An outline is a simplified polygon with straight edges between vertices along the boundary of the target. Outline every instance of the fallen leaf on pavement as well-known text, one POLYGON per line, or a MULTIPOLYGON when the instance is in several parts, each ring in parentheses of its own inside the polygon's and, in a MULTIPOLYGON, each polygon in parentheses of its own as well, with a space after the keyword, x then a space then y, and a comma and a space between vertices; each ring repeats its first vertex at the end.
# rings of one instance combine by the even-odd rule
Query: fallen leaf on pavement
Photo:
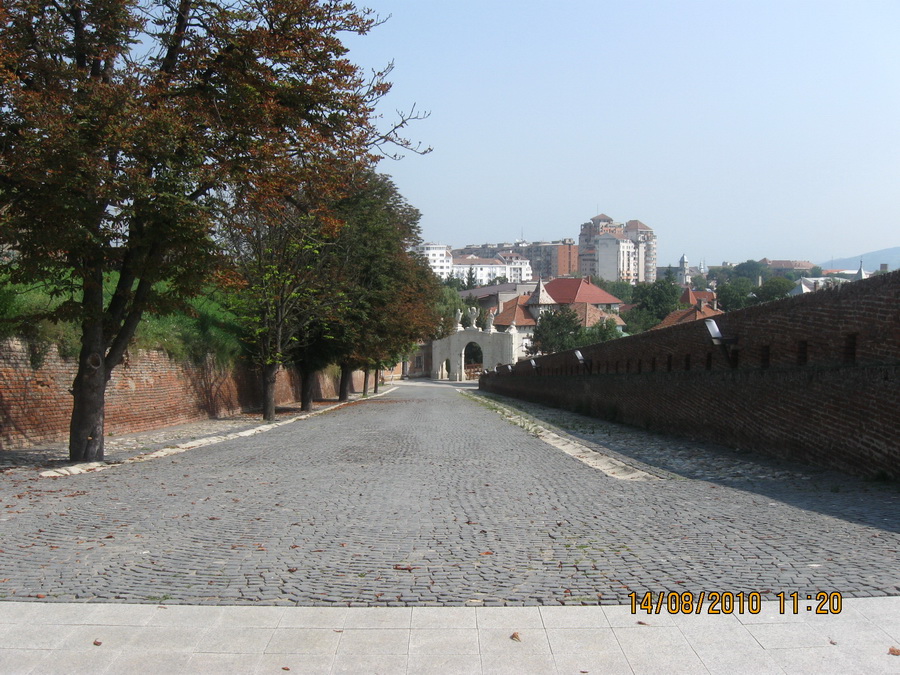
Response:
POLYGON ((888 651, 888 654, 891 655, 896 656, 900 656, 900 651, 897 647, 891 646, 888 651))
POLYGON ((518 632, 513 632, 510 637, 510 639, 519 642, 521 642, 521 638, 518 632))
POLYGON ((97 646, 101 646, 102 644, 102 642, 98 639, 93 641, 93 645, 97 646))

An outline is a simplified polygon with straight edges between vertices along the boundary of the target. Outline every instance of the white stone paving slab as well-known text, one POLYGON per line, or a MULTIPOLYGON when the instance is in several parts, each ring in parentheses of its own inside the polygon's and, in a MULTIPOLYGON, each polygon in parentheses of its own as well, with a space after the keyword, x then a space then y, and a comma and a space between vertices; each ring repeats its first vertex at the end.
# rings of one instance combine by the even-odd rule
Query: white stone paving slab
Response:
POLYGON ((900 657, 887 653, 892 646, 900 648, 891 630, 895 601, 848 604, 847 616, 801 617, 786 612, 780 619, 770 611, 758 623, 746 623, 734 615, 677 617, 665 615, 670 622, 655 624, 623 607, 380 608, 160 607, 153 605, 94 605, 51 603, 0 603, 0 673, 216 673, 251 672, 334 673, 474 674, 517 673, 745 673, 900 673, 900 657), (62 618, 83 623, 49 623, 49 618, 62 618), (889 618, 887 625, 868 620, 869 616, 889 618))

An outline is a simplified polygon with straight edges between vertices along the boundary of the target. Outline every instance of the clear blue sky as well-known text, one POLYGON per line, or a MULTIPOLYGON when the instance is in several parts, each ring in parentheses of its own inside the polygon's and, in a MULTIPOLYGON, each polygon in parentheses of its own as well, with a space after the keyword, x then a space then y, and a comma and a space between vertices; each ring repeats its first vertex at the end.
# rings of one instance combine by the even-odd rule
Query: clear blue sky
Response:
POLYGON ((409 136, 435 148, 431 154, 380 163, 379 171, 392 175, 402 194, 421 211, 424 239, 457 247, 473 242, 577 238, 580 224, 601 212, 620 222, 638 218, 657 232, 660 264, 674 263, 685 252, 693 264, 704 258, 709 264, 765 257, 822 261, 900 245, 900 3, 896 0, 571 0, 564 2, 477 0, 372 0, 364 5, 391 19, 364 38, 349 40, 352 60, 368 69, 394 61, 393 89, 381 107, 386 120, 414 104, 432 115, 409 129, 409 136))

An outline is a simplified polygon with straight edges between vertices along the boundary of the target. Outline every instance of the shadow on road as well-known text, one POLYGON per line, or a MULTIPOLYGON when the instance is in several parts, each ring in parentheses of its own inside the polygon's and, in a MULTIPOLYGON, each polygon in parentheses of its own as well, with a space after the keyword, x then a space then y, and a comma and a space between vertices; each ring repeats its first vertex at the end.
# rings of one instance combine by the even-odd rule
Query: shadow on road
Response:
POLYGON ((759 452, 740 450, 684 438, 660 434, 579 414, 493 394, 473 391, 474 395, 485 398, 509 408, 528 419, 600 452, 665 478, 699 480, 765 496, 792 506, 889 532, 900 533, 900 483, 868 480, 812 466, 779 459, 759 452))

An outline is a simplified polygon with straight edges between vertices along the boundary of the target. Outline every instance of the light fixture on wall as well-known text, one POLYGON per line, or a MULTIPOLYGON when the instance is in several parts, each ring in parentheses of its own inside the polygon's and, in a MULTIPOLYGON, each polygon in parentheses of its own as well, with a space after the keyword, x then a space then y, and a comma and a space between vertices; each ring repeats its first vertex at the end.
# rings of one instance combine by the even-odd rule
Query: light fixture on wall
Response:
POLYGON ((721 347, 729 363, 733 365, 734 361, 732 354, 732 347, 738 343, 738 337, 725 337, 722 333, 714 319, 708 317, 704 322, 708 331, 713 345, 721 347))
POLYGON ((574 350, 574 354, 584 372, 590 372, 592 363, 592 361, 585 358, 579 349, 574 350))

